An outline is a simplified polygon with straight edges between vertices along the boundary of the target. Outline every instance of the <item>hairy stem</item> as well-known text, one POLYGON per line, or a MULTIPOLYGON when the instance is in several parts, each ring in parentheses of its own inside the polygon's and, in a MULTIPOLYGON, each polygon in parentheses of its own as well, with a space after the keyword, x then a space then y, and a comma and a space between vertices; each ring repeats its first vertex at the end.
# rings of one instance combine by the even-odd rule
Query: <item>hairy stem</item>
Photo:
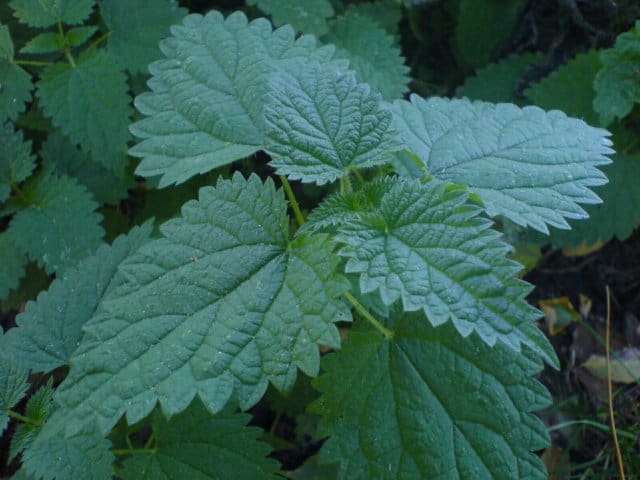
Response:
POLYGON ((286 177, 283 174, 280 179, 285 191, 299 226, 304 226, 305 220, 297 200, 291 186, 286 177))
POLYGON ((381 324, 350 292, 345 292, 344 296, 353 306, 360 315, 372 325, 380 332, 382 333, 385 339, 389 340, 393 338, 394 332, 388 329, 381 324))

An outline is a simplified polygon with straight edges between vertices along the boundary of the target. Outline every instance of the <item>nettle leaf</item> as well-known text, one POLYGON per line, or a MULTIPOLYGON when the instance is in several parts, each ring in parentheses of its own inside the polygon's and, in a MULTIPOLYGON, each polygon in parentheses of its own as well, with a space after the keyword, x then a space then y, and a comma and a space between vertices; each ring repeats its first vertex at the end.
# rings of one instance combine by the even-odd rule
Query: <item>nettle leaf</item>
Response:
POLYGON ((29 41, 25 46, 21 48, 20 52, 28 54, 41 54, 62 51, 64 48, 64 41, 58 33, 50 32, 46 32, 38 35, 29 41))
POLYGON ((107 44, 107 51, 125 68, 133 73, 147 73, 147 64, 162 57, 158 44, 161 38, 168 36, 170 26, 176 24, 188 12, 184 9, 179 7, 174 0, 166 0, 151 3, 145 0, 103 0, 100 4, 101 14, 110 32, 107 44))
POLYGON ((461 338, 449 324, 434 328, 417 315, 402 314, 395 320, 393 340, 387 341, 376 332, 352 332, 340 351, 323 358, 323 368, 328 372, 314 383, 324 394, 310 409, 322 415, 319 435, 330 436, 319 455, 324 463, 340 462, 338 479, 492 479, 547 479, 543 462, 530 451, 548 446, 549 440, 545 425, 531 412, 548 406, 550 399, 548 392, 533 376, 542 369, 541 362, 529 351, 518 354, 502 345, 488 347, 476 334, 461 338))
POLYGON ((394 35, 398 33, 398 26, 402 17, 402 9, 398 2, 391 0, 380 0, 372 2, 352 4, 348 4, 346 12, 347 16, 354 13, 363 16, 371 18, 389 33, 394 35))
POLYGON ((374 92, 380 92, 385 100, 390 101, 401 98, 407 90, 409 68, 405 64, 399 48, 395 44, 394 38, 372 19, 353 12, 349 12, 331 23, 331 31, 323 38, 323 42, 332 43, 337 47, 335 57, 349 60, 350 67, 355 71, 359 82, 365 82, 370 85, 374 92))
POLYGON ((301 236, 289 242, 289 221, 282 191, 276 191, 272 181, 262 184, 256 175, 245 181, 238 173, 232 180, 220 180, 216 187, 201 188, 199 200, 185 203, 181 217, 165 223, 161 228, 164 238, 149 242, 119 268, 129 281, 104 299, 99 314, 85 326, 85 336, 71 361, 71 373, 59 388, 57 399, 63 408, 46 424, 53 432, 63 428, 73 432, 86 420, 97 417, 103 432, 108 432, 124 412, 130 425, 147 416, 158 400, 166 415, 175 415, 185 409, 197 394, 211 412, 219 411, 232 399, 245 410, 262 398, 269 381, 284 392, 294 385, 297 367, 310 376, 316 376, 319 366, 318 343, 338 347, 341 341, 334 322, 351 319, 349 311, 338 297, 348 289, 348 282, 335 272, 339 259, 332 251, 334 245, 324 236, 301 236))
POLYGON ((278 471, 278 462, 264 457, 270 453, 270 446, 257 440, 263 430, 246 426, 250 419, 249 415, 238 413, 228 408, 214 415, 207 411, 200 401, 195 400, 184 412, 173 417, 167 422, 160 413, 153 416, 152 425, 154 438, 158 445, 151 455, 134 455, 125 460, 119 475, 123 480, 172 480, 176 479, 205 480, 256 480, 282 478, 274 474, 278 471))
POLYGON ((607 126, 615 119, 627 116, 631 111, 634 104, 640 102, 640 74, 637 69, 640 61, 640 21, 637 21, 634 28, 618 36, 614 48, 605 50, 601 54, 602 69, 598 73, 594 82, 594 87, 596 94, 593 104, 595 111, 599 113, 602 125, 607 126))
POLYGON ((599 119, 593 109, 592 102, 594 94, 593 83, 597 73, 601 67, 600 52, 596 50, 591 50, 587 53, 579 55, 525 91, 525 95, 534 103, 544 109, 556 109, 564 111, 568 115, 579 118, 592 125, 599 125, 599 119))
POLYGON ((17 118, 18 114, 24 111, 26 102, 30 101, 32 88, 31 75, 19 66, 14 63, 14 46, 7 25, 0 25, 0 123, 8 118, 14 120, 17 118))
POLYGON ((167 58, 153 63, 149 68, 153 76, 149 83, 151 91, 136 97, 136 106, 147 118, 132 125, 131 132, 143 140, 130 150, 131 154, 143 159, 135 172, 144 176, 161 176, 159 187, 182 182, 195 175, 206 172, 252 154, 263 147, 263 110, 267 98, 269 79, 275 72, 295 71, 312 59, 325 64, 334 53, 331 47, 317 48, 314 36, 303 36, 296 40, 294 30, 287 26, 274 31, 266 18, 248 22, 244 13, 236 12, 225 19, 219 12, 213 11, 204 16, 192 14, 184 18, 182 24, 171 28, 173 36, 161 42, 161 49, 167 58))
POLYGON ((247 0, 247 5, 255 5, 261 10, 272 17, 273 23, 277 26, 288 24, 292 25, 296 30, 309 34, 322 35, 328 31, 327 19, 334 16, 334 10, 330 0, 247 0))
POLYGON ((469 190, 481 199, 489 216, 503 215, 517 224, 548 233, 547 225, 565 229, 569 226, 564 218, 575 219, 585 218, 586 214, 578 203, 599 203, 600 199, 588 188, 606 183, 606 177, 597 167, 611 162, 605 155, 613 153, 607 131, 589 126, 581 120, 570 118, 560 111, 546 112, 534 106, 521 108, 510 104, 492 104, 461 99, 432 98, 427 101, 413 94, 410 102, 396 101, 393 106, 395 126, 408 149, 419 157, 425 165, 425 172, 445 181, 469 186, 469 190))
POLYGON ((42 73, 37 93, 45 115, 51 118, 54 125, 60 128, 74 143, 78 143, 96 159, 109 169, 118 172, 123 171, 126 160, 126 144, 129 139, 127 128, 131 114, 130 101, 127 91, 126 77, 112 58, 102 50, 90 49, 79 56, 75 66, 59 62, 47 67, 42 73))
POLYGON ((23 423, 18 426, 12 436, 8 460, 9 463, 25 449, 29 447, 33 442, 41 428, 48 418, 52 408, 53 388, 53 379, 51 376, 47 383, 36 391, 29 399, 26 406, 25 413, 26 417, 30 419, 31 423, 23 423))
POLYGON ((141 227, 135 228, 126 236, 117 237, 112 246, 105 245, 99 248, 96 253, 54 280, 47 291, 39 294, 37 300, 28 302, 25 311, 16 317, 17 328, 9 329, 0 340, 0 348, 19 359, 23 365, 35 372, 47 372, 67 364, 81 341, 83 325, 93 317, 107 291, 123 280, 114 279, 119 265, 149 239, 152 227, 151 223, 146 223, 141 227))
POLYGON ((21 183, 30 176, 35 167, 35 158, 31 153, 31 141, 24 141, 22 131, 14 131, 12 123, 6 122, 0 126, 0 203, 4 202, 10 196, 12 185, 21 183))
POLYGON ((82 23, 88 18, 92 11, 95 1, 93 0, 10 0, 10 6, 14 9, 14 14, 21 22, 33 27, 47 27, 55 24, 59 22, 73 25, 82 23))
POLYGON ((511 248, 497 239, 499 234, 490 228, 492 222, 479 216, 481 209, 466 203, 468 199, 467 191, 452 188, 435 181, 422 185, 419 181, 399 178, 386 178, 380 181, 381 193, 375 204, 363 209, 356 218, 341 226, 336 241, 346 245, 338 254, 348 258, 345 272, 360 274, 360 289, 364 294, 378 290, 384 305, 390 305, 400 298, 405 311, 423 310, 431 323, 436 326, 451 320, 462 336, 466 337, 475 330, 488 345, 494 345, 498 339, 519 352, 521 342, 530 347, 552 365, 558 364, 552 347, 534 323, 541 315, 524 300, 532 287, 515 277, 522 266, 506 258, 511 248))
MULTIPOLYGON (((21 366, 3 352, 0 356, 0 436, 4 432, 9 422, 8 410, 12 409, 26 394, 29 388, 28 379, 28 371, 21 366)), ((4 335, 0 335, 1 340, 4 335)))
POLYGON ((469 65, 475 67, 482 66, 491 60, 498 52, 501 46, 508 40, 511 35, 517 20, 519 11, 524 2, 523 0, 460 0, 455 36, 455 45, 461 58, 469 65))
POLYGON ((368 85, 357 83, 354 75, 350 72, 315 64, 302 69, 296 75, 282 74, 273 79, 269 103, 265 108, 264 113, 269 142, 265 150, 274 158, 270 163, 282 175, 287 175, 291 178, 322 185, 347 175, 351 169, 369 167, 390 162, 390 152, 400 148, 391 128, 392 118, 391 112, 381 107, 380 96, 372 93, 368 85))
POLYGON ((94 26, 84 26, 80 27, 73 28, 66 32, 65 39, 69 46, 74 47, 80 46, 86 42, 90 38, 98 31, 98 27, 94 26))
POLYGON ((66 438, 58 435, 43 439, 38 436, 32 444, 23 453, 23 469, 37 479, 46 480, 75 480, 79 479, 94 480, 102 480, 110 478, 115 474, 112 465, 116 459, 109 449, 113 446, 110 441, 102 436, 95 424, 87 424, 77 433, 66 438))
POLYGON ((126 174, 119 176, 101 164, 92 160, 89 154, 78 149, 57 129, 48 136, 42 148, 40 155, 43 161, 43 166, 55 169, 56 173, 68 175, 75 178, 90 191, 99 203, 117 205, 120 200, 127 197, 129 188, 133 188, 136 184, 130 180, 126 174))
POLYGON ((542 62, 544 55, 540 53, 525 53, 523 54, 513 54, 495 63, 489 65, 476 71, 475 75, 468 77, 463 85, 457 88, 456 93, 458 97, 467 97, 471 99, 499 103, 497 102, 517 103, 518 99, 516 92, 518 83, 530 66, 542 62))
POLYGON ((12 218, 9 228, 15 238, 21 240, 15 244, 32 260, 44 265, 48 273, 56 272, 60 273, 93 252, 100 244, 104 232, 100 225, 102 216, 94 210, 98 207, 86 189, 69 177, 42 172, 33 178, 21 191, 27 205, 12 218))
MULTIPOLYGON (((8 298, 9 292, 17 288, 25 274, 25 268, 28 262, 26 257, 16 245, 16 241, 11 234, 4 232, 0 234, 0 300, 4 300, 8 298)), ((0 345, 2 342, 2 337, 0 337, 0 345)))

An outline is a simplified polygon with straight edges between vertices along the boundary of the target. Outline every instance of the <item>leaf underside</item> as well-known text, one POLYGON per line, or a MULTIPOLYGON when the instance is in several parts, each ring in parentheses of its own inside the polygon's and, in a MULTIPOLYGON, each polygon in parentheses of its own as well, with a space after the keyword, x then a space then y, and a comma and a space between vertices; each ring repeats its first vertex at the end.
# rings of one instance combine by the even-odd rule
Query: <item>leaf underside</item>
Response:
POLYGON ((296 39, 294 30, 288 25, 274 31, 266 18, 249 22, 243 13, 235 12, 225 19, 219 12, 211 11, 206 16, 190 15, 184 18, 182 24, 171 28, 172 36, 161 42, 161 50, 167 58, 152 63, 149 68, 152 75, 149 85, 152 91, 136 97, 136 106, 147 118, 133 124, 130 131, 142 140, 129 151, 132 155, 143 158, 136 172, 144 176, 161 176, 159 187, 183 182, 195 175, 207 172, 258 151, 263 145, 263 110, 267 96, 269 80, 275 72, 294 71, 311 60, 326 64, 334 53, 332 48, 317 48, 314 36, 304 36, 296 39))
POLYGON ((400 148, 391 133, 391 113, 381 107, 379 96, 371 93, 367 84, 357 84, 353 73, 316 64, 305 67, 295 75, 282 74, 274 78, 265 113, 269 143, 267 149, 273 159, 270 163, 281 174, 293 179, 320 184, 331 182, 348 174, 350 169, 368 167, 389 162, 389 151, 400 148))
POLYGON ((288 242, 288 221, 283 194, 269 180, 264 186, 255 175, 246 181, 238 174, 232 180, 220 180, 216 187, 201 188, 199 201, 188 202, 183 208, 183 216, 165 223, 161 229, 165 237, 146 244, 119 268, 128 281, 104 298, 100 311, 85 327, 85 337, 72 359, 70 374, 59 389, 57 399, 62 407, 47 424, 51 433, 64 428, 71 434, 86 420, 96 417, 103 432, 108 432, 124 412, 130 425, 145 417, 159 401, 165 414, 174 415, 185 409, 197 394, 210 411, 219 411, 233 398, 244 410, 262 398, 269 380, 280 390, 289 390, 295 381, 297 368, 314 377, 319 369, 318 344, 339 347, 339 334, 333 322, 350 319, 350 313, 338 298, 349 286, 335 271, 338 260, 325 236, 307 236, 288 242))
POLYGON ((548 433, 539 418, 529 412, 546 407, 551 402, 547 390, 532 377, 543 367, 528 350, 517 353, 499 344, 490 348, 475 334, 465 338, 460 337, 449 324, 434 328, 416 314, 397 314, 394 321, 394 338, 387 342, 376 332, 353 331, 341 350, 323 359, 323 368, 327 373, 313 383, 324 394, 310 409, 322 415, 319 434, 330 437, 321 450, 320 457, 324 463, 340 462, 338 479, 354 479, 407 480, 419 478, 449 480, 453 479, 510 480, 517 478, 547 479, 543 462, 531 452, 548 445, 548 433))
POLYGON ((607 131, 589 126, 580 120, 568 117, 560 111, 546 112, 532 105, 522 108, 509 104, 492 104, 461 99, 432 98, 427 101, 413 94, 410 102, 396 101, 393 106, 395 125, 408 149, 419 157, 425 166, 425 172, 445 181, 466 186, 481 199, 489 216, 502 215, 521 226, 530 226, 544 233, 548 233, 547 225, 567 229, 568 225, 565 219, 584 219, 586 215, 579 203, 599 203, 600 199, 588 188, 606 183, 606 177, 597 167, 611 162, 606 156, 613 152, 607 131))

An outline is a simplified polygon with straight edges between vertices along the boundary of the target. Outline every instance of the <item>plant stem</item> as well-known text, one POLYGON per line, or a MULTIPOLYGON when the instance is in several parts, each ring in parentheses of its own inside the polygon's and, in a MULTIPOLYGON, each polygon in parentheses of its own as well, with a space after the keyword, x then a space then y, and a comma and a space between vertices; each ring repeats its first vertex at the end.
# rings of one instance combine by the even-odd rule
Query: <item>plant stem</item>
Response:
POLYGON ((12 410, 8 409, 6 412, 8 416, 16 419, 24 423, 35 426, 41 426, 41 424, 28 417, 22 415, 12 410))
POLYGON ((69 47, 66 42, 65 40, 64 42, 65 37, 64 30, 61 22, 58 22, 58 29, 60 36, 63 40, 64 44, 64 53, 68 61, 73 68, 77 67, 76 66, 75 60, 72 55, 69 47))
POLYGON ((111 452, 115 455, 120 455, 141 454, 141 453, 148 454, 152 454, 156 453, 156 449, 132 448, 134 449, 121 449, 111 450, 111 452))
POLYGON ((14 60, 13 63, 17 65, 31 66, 42 67, 46 67, 52 65, 52 62, 39 61, 23 60, 14 60))
POLYGON ((280 179, 290 203, 295 216, 299 226, 301 227, 305 224, 305 220, 297 200, 291 186, 286 177, 282 175, 280 179))
POLYGON ((364 318, 380 332, 382 333, 385 339, 389 340, 393 338, 394 332, 390 330, 385 327, 377 320, 373 316, 350 292, 345 292, 344 296, 364 318))

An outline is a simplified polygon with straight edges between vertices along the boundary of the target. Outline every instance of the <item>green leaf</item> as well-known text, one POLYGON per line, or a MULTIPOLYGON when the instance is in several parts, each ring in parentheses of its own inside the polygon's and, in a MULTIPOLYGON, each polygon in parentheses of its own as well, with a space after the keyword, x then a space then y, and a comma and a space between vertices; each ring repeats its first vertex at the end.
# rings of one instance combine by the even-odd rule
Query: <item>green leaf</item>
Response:
POLYGON ((247 0, 247 5, 255 5, 261 10, 272 17, 273 23, 277 26, 288 24, 292 25, 296 30, 309 34, 322 35, 328 31, 327 19, 334 15, 334 10, 329 0, 247 0))
POLYGON ((478 67, 487 63, 496 56, 502 46, 510 37, 517 20, 520 8, 524 2, 523 0, 460 0, 455 36, 455 44, 462 60, 472 67, 478 67))
POLYGON ((47 383, 36 391, 29 399, 27 403, 25 415, 30 419, 32 423, 28 423, 20 424, 15 431, 12 436, 8 460, 10 462, 26 448, 30 446, 49 416, 52 407, 53 387, 53 379, 51 376, 47 383))
POLYGON ((65 35, 65 39, 70 47, 75 47, 80 46, 86 42, 97 30, 98 32, 98 27, 94 26, 84 26, 70 29, 65 35))
POLYGON ((188 11, 179 7, 174 0, 164 0, 153 2, 149 2, 145 0, 105 0, 100 5, 101 14, 110 32, 107 44, 107 51, 125 68, 133 73, 147 73, 148 64, 162 57, 158 46, 159 40, 169 35, 169 27, 179 22, 188 11))
POLYGON ((349 60, 350 67, 355 71, 358 81, 369 84, 374 92, 380 92, 385 100, 390 101, 401 98, 407 90, 409 68, 404 63, 404 59, 392 36, 388 33, 372 19, 360 15, 354 12, 350 12, 331 23, 331 29, 322 41, 336 45, 336 58, 344 58, 349 60))
POLYGON ((119 268, 128 281, 105 298, 99 313, 87 324, 81 345, 72 358, 70 374, 59 388, 57 399, 63 408, 46 424, 53 432, 63 428, 73 431, 86 420, 97 417, 103 432, 108 432, 124 412, 130 425, 145 417, 159 401, 165 414, 174 415, 184 410, 197 394, 211 412, 220 411, 230 400, 237 401, 244 410, 262 398, 269 381, 285 392, 295 383, 297 367, 310 376, 317 375, 319 364, 318 343, 337 348, 341 342, 334 322, 350 319, 349 312, 338 297, 349 287, 346 281, 335 272, 339 259, 333 252, 333 245, 325 236, 303 236, 289 242, 287 208, 282 191, 276 191, 272 181, 263 184, 255 175, 246 181, 237 173, 232 180, 220 180, 216 187, 201 188, 199 200, 186 203, 181 216, 161 226, 164 237, 145 245, 119 268))
POLYGON ((92 49, 81 54, 74 67, 65 63, 56 63, 44 70, 38 85, 38 95, 45 114, 52 119, 53 124, 60 128, 74 143, 78 143, 97 160, 113 171, 122 172, 126 159, 126 144, 129 138, 128 127, 131 111, 126 78, 112 58, 105 51, 92 49))
POLYGON ((337 479, 471 479, 478 480, 547 479, 543 462, 531 452, 550 444, 546 428, 532 412, 550 405, 550 396, 544 387, 532 377, 542 369, 540 362, 528 351, 518 354, 499 344, 490 348, 474 334, 466 338, 460 337, 449 324, 435 329, 416 315, 405 315, 395 320, 393 340, 386 341, 375 332, 353 332, 340 351, 324 358, 323 366, 327 373, 314 383, 324 394, 311 408, 322 416, 320 435, 330 437, 321 450, 320 456, 323 463, 341 463, 337 479))
POLYGON ((534 237, 538 244, 552 243, 555 247, 567 247, 592 246, 600 242, 606 242, 615 237, 622 241, 630 237, 634 230, 640 223, 640 190, 638 186, 640 182, 640 155, 625 155, 621 153, 613 156, 613 163, 602 168, 609 179, 609 183, 597 189, 597 193, 603 200, 602 204, 586 206, 586 210, 589 215, 588 221, 570 221, 571 230, 562 230, 552 229, 548 238, 534 237))
POLYGON ((579 118, 592 125, 599 125, 599 120, 593 108, 592 103, 594 95, 593 83, 597 73, 601 66, 598 50, 592 50, 587 53, 579 55, 562 66, 538 83, 526 90, 525 95, 534 103, 542 108, 547 110, 556 109, 561 110, 568 115, 579 118))
POLYGON ((111 478, 115 474, 112 465, 116 457, 110 452, 111 442, 101 435, 95 424, 87 424, 81 431, 67 438, 60 436, 53 436, 42 440, 40 436, 23 452, 23 469, 28 473, 41 480, 103 480, 111 478))
POLYGON ((548 232, 547 224, 560 228, 569 228, 565 218, 578 219, 587 217, 579 203, 600 203, 599 198, 588 188, 606 183, 606 176, 595 167, 611 163, 605 155, 613 153, 607 131, 589 126, 580 120, 568 117, 560 111, 547 112, 532 106, 520 108, 510 104, 493 104, 457 99, 432 98, 427 101, 413 94, 410 102, 398 101, 393 104, 395 125, 408 149, 418 156, 425 164, 426 172, 442 180, 469 186, 469 190, 481 199, 489 216, 503 215, 517 224, 532 227, 544 233, 548 232))
POLYGON ((31 91, 33 87, 31 80, 31 75, 19 66, 13 63, 0 59, 0 123, 7 119, 14 120, 17 118, 18 114, 24 111, 26 102, 31 101, 31 91))
POLYGON ((21 53, 32 54, 41 54, 55 52, 64 50, 64 40, 58 33, 49 32, 38 35, 29 41, 20 51, 21 53))
POLYGON ((82 23, 88 18, 92 11, 95 0, 11 0, 10 5, 13 9, 15 15, 21 22, 33 27, 47 27, 55 24, 59 22, 73 25, 82 23))
POLYGON ((400 178, 387 178, 380 181, 380 195, 376 202, 340 228, 336 241, 347 245, 338 253, 348 258, 345 272, 360 274, 360 289, 364 294, 378 290, 384 305, 391 305, 400 298, 404 311, 423 310, 431 324, 436 326, 451 320, 461 335, 465 337, 475 330, 488 345, 493 345, 499 340, 518 352, 523 342, 553 365, 557 364, 555 353, 542 333, 534 323, 542 314, 523 300, 532 288, 515 277, 522 266, 506 258, 511 248, 497 239, 499 234, 490 228, 492 222, 479 216, 480 209, 467 203, 468 195, 465 190, 455 189, 434 181, 421 185, 419 181, 400 178))
POLYGON ((1 349, 18 358, 24 366, 35 372, 47 372, 64 365, 68 364, 83 335, 83 327, 94 315, 107 291, 122 282, 122 278, 116 275, 118 266, 148 240, 153 225, 147 223, 141 227, 135 228, 126 236, 122 236, 115 240, 112 246, 104 245, 97 250, 95 254, 53 281, 48 290, 39 295, 36 302, 31 301, 27 303, 25 311, 16 318, 17 327, 8 330, 0 340, 1 349))
POLYGON ((0 24, 0 60, 12 61, 14 56, 14 47, 8 27, 5 25, 0 24))
POLYGON ((9 228, 13 236, 21 241, 16 243, 20 250, 32 260, 44 265, 48 273, 56 272, 61 273, 65 269, 75 264, 94 251, 100 244, 104 231, 99 225, 102 216, 94 211, 98 207, 84 187, 80 186, 71 177, 59 176, 43 172, 33 178, 22 190, 22 194, 27 203, 26 208, 16 213, 11 222, 9 228))
POLYGON ((596 76, 594 83, 596 94, 593 104, 594 110, 600 114, 601 125, 607 126, 617 118, 623 118, 631 112, 634 104, 640 102, 640 73, 637 68, 640 61, 640 21, 637 21, 634 28, 618 36, 614 48, 605 50, 601 54, 602 67, 596 76))
MULTIPOLYGON (((9 292, 17 288, 25 274, 25 268, 27 264, 27 258, 16 245, 13 235, 4 232, 0 234, 0 300, 4 300, 8 298, 9 292)), ((2 337, 0 337, 0 345, 2 342, 2 337)))
POLYGON ((117 205, 120 200, 127 197, 129 188, 133 188, 135 185, 126 173, 120 177, 99 163, 92 160, 88 154, 79 150, 57 129, 47 137, 40 153, 45 167, 54 168, 57 173, 67 175, 75 178, 90 191, 99 203, 117 205))
POLYGON ((136 172, 144 176, 161 176, 159 187, 183 182, 192 176, 203 173, 249 155, 263 148, 263 110, 267 98, 269 79, 274 73, 299 69, 310 60, 328 62, 333 52, 329 47, 317 48, 314 37, 304 36, 296 40, 292 27, 282 27, 274 32, 266 18, 249 22, 242 12, 234 13, 225 19, 219 12, 213 11, 204 16, 192 14, 184 18, 182 25, 171 28, 173 36, 161 42, 161 47, 167 58, 154 63, 149 67, 153 76, 149 83, 151 91, 136 98, 136 106, 147 118, 134 124, 130 130, 143 141, 130 150, 131 155, 143 158, 136 172))
MULTIPOLYGON (((11 409, 24 397, 28 390, 29 386, 27 378, 29 372, 11 358, 7 356, 5 352, 0 353, 0 436, 4 432, 9 422, 9 416, 7 411, 11 409)), ((4 335, 0 335, 1 340, 4 335)))
POLYGON ((171 480, 178 479, 201 480, 257 480, 282 478, 275 475, 278 469, 277 461, 265 458, 270 452, 268 445, 257 440, 262 432, 259 428, 245 426, 251 418, 248 414, 236 413, 228 408, 214 415, 207 411, 200 401, 196 400, 183 412, 166 421, 161 414, 154 415, 152 423, 153 434, 157 447, 151 455, 134 455, 125 460, 122 471, 118 474, 124 480, 171 480))
POLYGON ((12 185, 20 183, 29 177, 35 167, 35 158, 31 153, 31 141, 24 141, 22 131, 14 131, 12 124, 8 122, 0 125, 0 203, 4 202, 10 196, 12 185))
POLYGON ((398 28, 402 15, 402 10, 400 5, 395 0, 379 0, 374 2, 349 4, 346 11, 347 17, 354 14, 370 18, 382 27, 389 33, 394 35, 398 33, 398 28))
POLYGON ((490 64, 476 71, 475 75, 468 77, 463 85, 456 90, 456 96, 461 97, 467 96, 471 99, 498 103, 500 102, 517 103, 518 98, 516 92, 519 81, 530 66, 540 63, 543 59, 543 53, 525 53, 523 54, 513 54, 495 63, 490 64))
POLYGON ((314 182, 320 185, 331 182, 348 174, 351 169, 369 167, 390 162, 389 151, 400 148, 391 129, 392 113, 381 107, 379 95, 371 93, 368 85, 357 83, 353 73, 316 64, 302 69, 295 75, 283 74, 276 77, 272 83, 270 99, 264 111, 269 141, 267 151, 273 158, 270 164, 282 175, 305 182, 314 182))

